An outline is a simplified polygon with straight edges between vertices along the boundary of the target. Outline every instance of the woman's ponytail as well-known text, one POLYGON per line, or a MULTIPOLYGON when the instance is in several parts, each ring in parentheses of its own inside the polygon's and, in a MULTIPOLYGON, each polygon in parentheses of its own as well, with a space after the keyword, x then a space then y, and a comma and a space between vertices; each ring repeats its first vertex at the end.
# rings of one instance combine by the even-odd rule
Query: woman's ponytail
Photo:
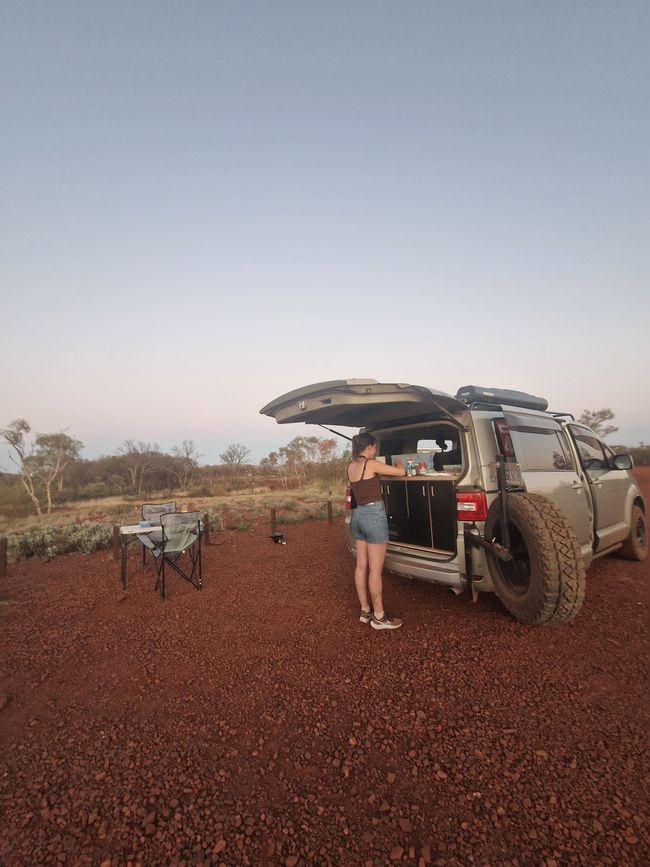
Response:
POLYGON ((352 436, 352 455, 353 459, 357 459, 366 448, 375 444, 376 440, 370 433, 363 433, 352 436))

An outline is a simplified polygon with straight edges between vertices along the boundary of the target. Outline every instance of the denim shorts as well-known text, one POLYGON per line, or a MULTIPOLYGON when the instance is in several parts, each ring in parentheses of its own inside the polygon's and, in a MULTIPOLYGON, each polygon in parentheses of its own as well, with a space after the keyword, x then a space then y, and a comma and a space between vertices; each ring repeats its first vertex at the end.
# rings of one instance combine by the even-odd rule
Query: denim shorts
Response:
POLYGON ((354 539, 376 544, 384 544, 389 542, 387 517, 383 501, 378 501, 365 505, 358 505, 353 512, 351 523, 351 531, 354 539))

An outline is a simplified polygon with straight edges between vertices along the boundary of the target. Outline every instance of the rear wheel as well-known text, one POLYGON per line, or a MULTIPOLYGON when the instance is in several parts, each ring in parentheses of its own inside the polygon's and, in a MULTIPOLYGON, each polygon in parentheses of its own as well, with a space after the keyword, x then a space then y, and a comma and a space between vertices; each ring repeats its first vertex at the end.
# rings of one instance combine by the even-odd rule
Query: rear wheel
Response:
MULTIPOLYGON (((575 617, 582 605, 585 593, 585 570, 579 546, 572 526, 564 514, 548 499, 537 494, 517 493, 508 495, 507 512, 512 560, 505 562, 488 552, 489 569, 498 596, 511 614, 520 622, 533 625, 554 622, 565 622, 575 617)), ((490 508, 485 529, 486 538, 502 543, 503 535, 500 498, 490 508)))
POLYGON ((643 510, 640 506, 635 504, 632 508, 630 531, 621 549, 619 549, 619 556, 627 560, 642 561, 646 559, 648 551, 648 543, 646 522, 643 510))

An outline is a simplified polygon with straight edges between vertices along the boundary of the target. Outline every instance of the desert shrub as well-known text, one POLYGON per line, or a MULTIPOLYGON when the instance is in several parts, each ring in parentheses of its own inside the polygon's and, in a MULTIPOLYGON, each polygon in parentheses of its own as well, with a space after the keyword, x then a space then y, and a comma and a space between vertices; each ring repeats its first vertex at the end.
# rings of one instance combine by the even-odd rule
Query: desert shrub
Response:
POLYGON ((82 523, 69 525, 67 536, 63 543, 69 546, 67 551, 60 553, 65 553, 75 551, 79 551, 83 553, 88 553, 110 547, 112 543, 112 526, 104 524, 86 522, 82 523))
POLYGON ((7 538, 9 559, 20 560, 32 557, 52 557, 57 553, 55 536, 57 528, 50 526, 38 526, 19 534, 9 534, 7 538))
POLYGON ((225 527, 224 526, 224 520, 223 515, 219 512, 213 511, 207 512, 208 516, 209 528, 210 532, 217 531, 223 531, 225 527))
POLYGON ((241 518, 238 523, 235 529, 238 531, 248 531, 251 527, 251 522, 245 518, 241 518))
POLYGON ((69 499, 79 500, 98 499, 113 496, 114 492, 110 486, 103 482, 93 482, 80 488, 76 489, 72 492, 64 490, 64 500, 69 499))
POLYGON ((306 521, 317 520, 319 516, 317 509, 313 509, 307 508, 301 513, 300 517, 301 521, 306 521))
POLYGON ((107 505, 104 510, 108 517, 118 518, 125 521, 131 515, 132 511, 128 505, 122 504, 115 505, 107 505))
POLYGON ((187 492, 188 496, 193 498, 198 497, 207 497, 212 496, 213 492, 209 485, 205 482, 189 488, 187 492))
MULTIPOLYGON (((317 513, 315 517, 320 520, 328 519, 327 504, 322 504, 319 508, 317 513)), ((332 514, 333 518, 339 517, 344 511, 338 503, 334 502, 332 504, 332 514)))
POLYGON ((302 522, 306 519, 304 514, 293 514, 289 515, 278 515, 275 522, 279 525, 286 525, 297 524, 302 522))
POLYGON ((0 477, 0 513, 11 519, 18 519, 35 513, 34 506, 27 494, 20 484, 5 476, 0 477))
POLYGON ((22 533, 10 534, 8 538, 8 550, 11 560, 19 560, 40 557, 50 558, 56 555, 75 552, 88 553, 109 547, 112 543, 112 526, 105 524, 86 522, 59 526, 43 525, 34 527, 22 533))

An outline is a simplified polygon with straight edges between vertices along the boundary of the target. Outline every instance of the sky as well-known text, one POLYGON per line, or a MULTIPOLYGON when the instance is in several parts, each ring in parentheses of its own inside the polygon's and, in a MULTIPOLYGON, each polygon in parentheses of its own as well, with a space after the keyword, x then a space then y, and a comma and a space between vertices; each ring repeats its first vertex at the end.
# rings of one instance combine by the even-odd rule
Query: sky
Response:
POLYGON ((159 0, 1 1, 0 6, 0 428, 23 416, 39 432, 65 431, 83 441, 85 458, 114 452, 126 438, 170 447, 193 438, 206 463, 215 463, 230 442, 244 443, 257 461, 296 435, 327 435, 317 427, 281 426, 259 414, 260 407, 284 392, 318 381, 353 378, 421 384, 452 393, 465 384, 516 389, 543 396, 560 412, 611 407, 621 431, 613 439, 631 445, 650 440, 650 51, 650 4, 645 0, 491 0, 403 0, 292 0, 159 0))

